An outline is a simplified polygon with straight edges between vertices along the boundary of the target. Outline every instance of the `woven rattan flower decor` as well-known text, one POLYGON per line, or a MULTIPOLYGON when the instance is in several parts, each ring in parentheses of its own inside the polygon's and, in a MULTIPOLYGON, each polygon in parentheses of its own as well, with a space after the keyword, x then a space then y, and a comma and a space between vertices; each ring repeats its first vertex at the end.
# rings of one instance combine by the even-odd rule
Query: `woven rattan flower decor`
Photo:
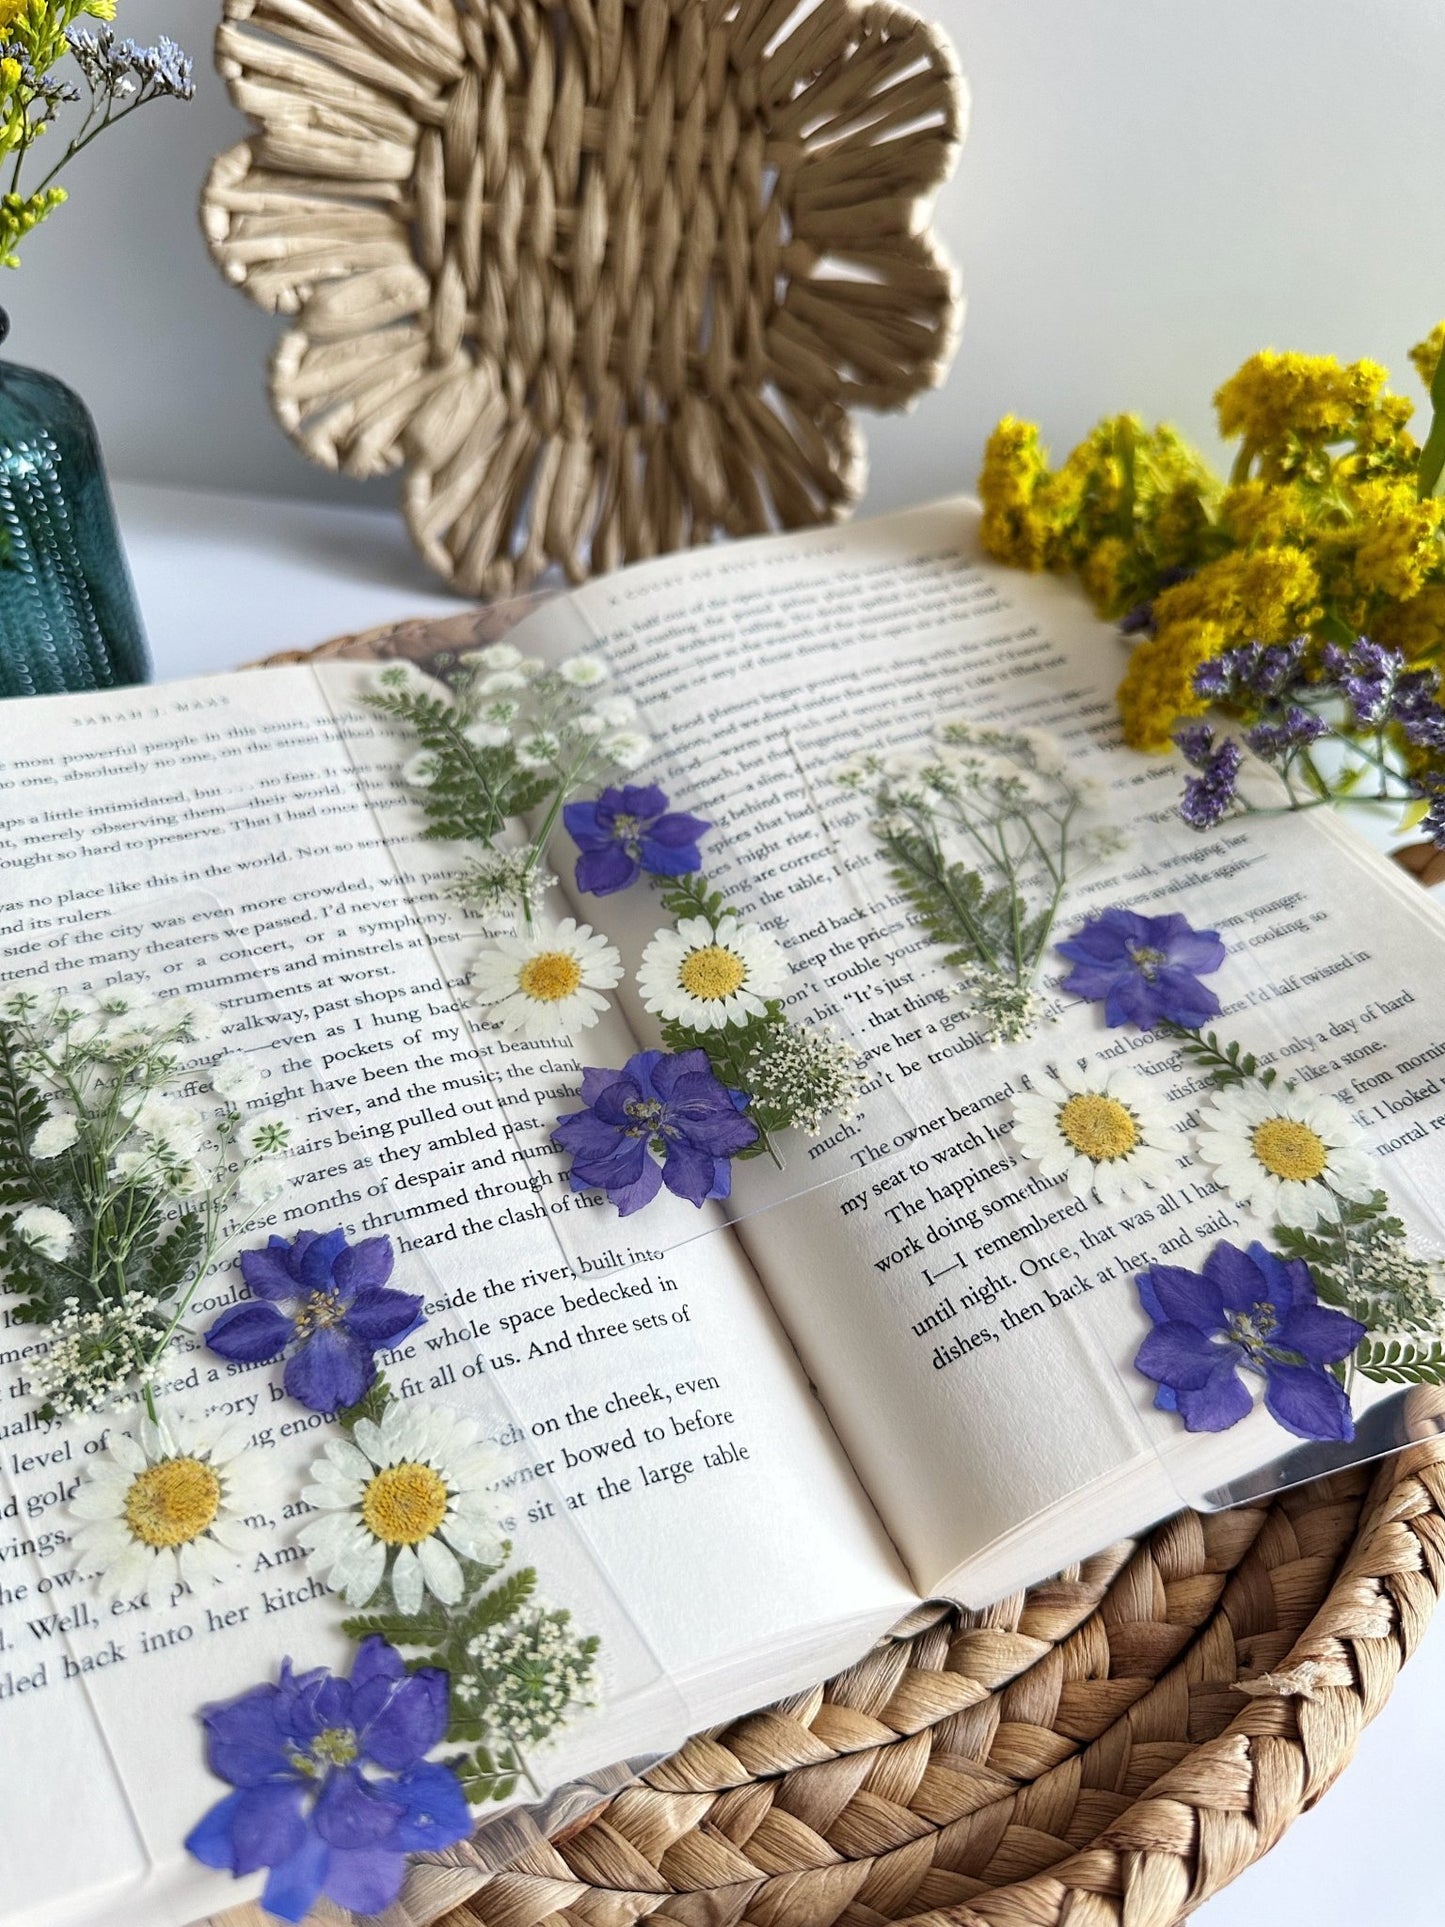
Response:
POLYGON ((923 206, 953 165, 965 99, 945 38, 899 6, 837 0, 505 0, 225 0, 217 64, 258 134, 217 158, 203 195, 204 230, 221 269, 265 308, 297 317, 275 350, 270 391, 281 424, 311 459, 361 477, 404 466, 406 517, 425 559, 467 593, 506 593, 556 560, 574 577, 701 539, 832 519, 859 495, 864 460, 850 405, 896 409, 942 377, 959 309, 952 274, 925 228, 923 206))

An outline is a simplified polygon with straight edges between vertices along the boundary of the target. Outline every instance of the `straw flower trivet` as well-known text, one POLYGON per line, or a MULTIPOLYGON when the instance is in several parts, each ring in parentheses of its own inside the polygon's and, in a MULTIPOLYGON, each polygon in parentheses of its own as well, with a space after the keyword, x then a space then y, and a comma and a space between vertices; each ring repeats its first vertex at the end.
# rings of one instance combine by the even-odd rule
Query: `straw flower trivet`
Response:
POLYGON ((573 577, 704 539, 833 520, 859 496, 865 464, 851 406, 898 409, 944 374, 959 308, 952 274, 924 226, 926 201, 949 172, 961 137, 965 95, 943 34, 895 5, 820 0, 799 19, 785 0, 568 0, 225 0, 216 56, 233 98, 259 132, 215 161, 202 202, 206 236, 221 270, 266 309, 296 318, 274 352, 270 394, 281 425, 312 460, 360 477, 405 468, 404 512, 423 557, 467 594, 506 594, 557 561, 573 577))

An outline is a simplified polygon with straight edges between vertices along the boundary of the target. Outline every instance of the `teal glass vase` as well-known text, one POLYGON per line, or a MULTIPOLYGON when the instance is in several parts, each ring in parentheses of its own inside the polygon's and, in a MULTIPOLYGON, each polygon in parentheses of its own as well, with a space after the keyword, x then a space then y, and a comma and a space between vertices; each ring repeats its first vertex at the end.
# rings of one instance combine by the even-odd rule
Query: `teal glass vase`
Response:
MULTIPOLYGON (((151 673, 145 637, 119 535, 94 423, 80 398, 56 377, 0 360, 0 697, 97 689, 145 682, 151 673)), ((0 309, 0 344, 8 332, 8 320, 0 309)))

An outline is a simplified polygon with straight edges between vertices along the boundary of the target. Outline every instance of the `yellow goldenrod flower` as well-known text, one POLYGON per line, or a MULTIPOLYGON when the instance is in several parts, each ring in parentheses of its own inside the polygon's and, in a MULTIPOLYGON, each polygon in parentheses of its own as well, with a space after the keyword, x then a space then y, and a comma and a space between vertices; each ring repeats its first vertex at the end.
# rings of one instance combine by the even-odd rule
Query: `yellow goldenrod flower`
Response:
POLYGON ((1048 475, 1047 456, 1034 425, 1006 416, 989 436, 978 486, 984 509, 980 534, 986 552, 1005 564, 1035 571, 1047 565, 1049 546, 1047 525, 1034 511, 1033 498, 1040 481, 1048 475))
POLYGON ((1171 733, 1178 720, 1203 714, 1209 705, 1194 692, 1193 677, 1198 666, 1225 648, 1232 638, 1222 626, 1208 621, 1181 621, 1171 629, 1139 644, 1132 654, 1117 696, 1125 743, 1136 749, 1155 754, 1167 753, 1171 747, 1171 733))
POLYGON ((1409 484, 1374 482, 1362 484, 1356 492, 1361 535, 1354 562, 1355 578, 1364 588, 1399 602, 1411 598, 1422 588, 1432 568, 1438 568, 1443 557, 1437 540, 1445 513, 1445 503, 1438 498, 1418 500, 1409 484))
POLYGON ((1265 350, 1249 358, 1215 395, 1221 433, 1227 438, 1242 437, 1246 443, 1262 448, 1293 436, 1305 442, 1330 442, 1345 438, 1354 423, 1374 406, 1388 374, 1377 362, 1361 361, 1342 366, 1335 358, 1265 350))
POLYGON ((1408 353, 1427 392, 1431 389, 1442 354, 1445 350, 1445 320, 1436 325, 1424 340, 1416 344, 1408 353))
POLYGON ((1418 593, 1405 601, 1389 605, 1374 617, 1371 625, 1374 638, 1387 646, 1399 649, 1414 662, 1439 662, 1445 655, 1445 581, 1436 580, 1426 584, 1418 593))
MULTIPOLYGON (((8 28, 23 14, 27 11, 28 0, 0 0, 0 28, 8 28)), ((18 65, 10 60, 3 64, 8 67, 16 64, 16 78, 19 72, 18 65)))

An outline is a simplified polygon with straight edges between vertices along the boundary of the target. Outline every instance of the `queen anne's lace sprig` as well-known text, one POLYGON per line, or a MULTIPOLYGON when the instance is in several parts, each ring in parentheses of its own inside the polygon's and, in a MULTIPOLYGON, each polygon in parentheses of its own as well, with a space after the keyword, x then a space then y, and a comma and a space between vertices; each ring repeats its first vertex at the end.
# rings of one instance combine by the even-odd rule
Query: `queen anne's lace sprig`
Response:
POLYGON ((119 988, 81 997, 38 983, 0 986, 0 1261, 20 1319, 50 1328, 54 1341, 30 1373, 48 1408, 67 1413, 94 1411, 139 1395, 155 1417, 152 1385, 195 1289, 222 1253, 282 1188, 282 1160, 295 1128, 283 1113, 248 1107, 260 1084, 244 1060, 224 1058, 205 1071, 221 1022, 212 1007, 185 995, 158 999, 119 988), (210 1098, 193 1096, 208 1079, 210 1098))
POLYGON ((926 749, 886 754, 863 752, 844 765, 834 780, 869 802, 873 835, 883 847, 891 874, 919 921, 953 968, 962 997, 991 1045, 1022 1042, 1047 1012, 1035 980, 1069 879, 1122 846, 1122 839, 1103 818, 1101 792, 1090 780, 1076 776, 1060 743, 1042 730, 986 728, 955 717, 939 722, 926 749))

